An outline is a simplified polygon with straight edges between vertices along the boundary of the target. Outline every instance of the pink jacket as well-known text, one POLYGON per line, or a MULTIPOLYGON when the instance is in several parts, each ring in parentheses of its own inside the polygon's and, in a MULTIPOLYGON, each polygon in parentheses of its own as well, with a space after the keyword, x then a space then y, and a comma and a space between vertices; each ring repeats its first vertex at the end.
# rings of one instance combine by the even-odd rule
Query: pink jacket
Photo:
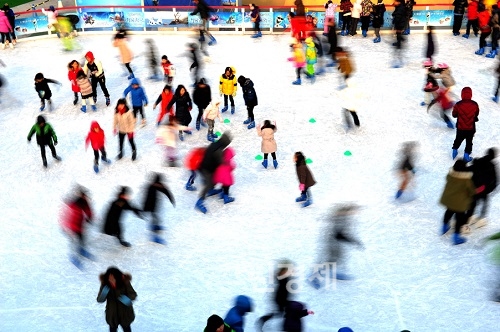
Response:
POLYGON ((5 33, 12 31, 12 28, 4 11, 2 10, 0 10, 0 32, 5 33))
POLYGON ((230 146, 224 150, 222 159, 223 159, 222 163, 216 170, 213 177, 214 184, 220 183, 224 186, 230 186, 234 184, 233 170, 235 169, 236 165, 234 161, 232 160, 235 155, 234 151, 230 146))

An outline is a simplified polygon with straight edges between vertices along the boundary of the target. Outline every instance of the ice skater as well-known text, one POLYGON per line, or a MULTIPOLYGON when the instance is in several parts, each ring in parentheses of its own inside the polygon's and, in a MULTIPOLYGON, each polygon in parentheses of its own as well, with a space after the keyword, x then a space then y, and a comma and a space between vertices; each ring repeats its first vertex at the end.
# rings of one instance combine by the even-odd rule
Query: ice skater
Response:
POLYGON ((197 176, 197 172, 203 159, 206 149, 205 147, 199 147, 189 151, 185 158, 185 165, 186 169, 190 171, 190 175, 187 182, 186 181, 185 189, 189 191, 195 191, 198 189, 194 186, 194 182, 197 176))
POLYGON ((177 166, 178 154, 177 148, 177 144, 178 134, 183 131, 192 130, 188 126, 179 125, 175 117, 173 117, 169 122, 165 124, 159 125, 156 134, 156 143, 157 143, 165 147, 165 165, 172 167, 177 166))
POLYGON ((80 70, 77 74, 76 78, 76 82, 79 88, 81 94, 82 104, 82 105, 80 110, 84 113, 86 113, 87 109, 87 99, 89 100, 89 104, 94 112, 98 109, 97 108, 92 97, 93 97, 92 85, 90 80, 89 79, 85 74, 83 70, 80 70))
POLYGON ((136 146, 134 140, 134 136, 135 126, 136 120, 133 113, 130 110, 125 99, 119 99, 116 106, 115 111, 113 126, 113 131, 114 135, 118 134, 119 138, 119 153, 117 157, 118 160, 123 157, 123 145, 125 136, 127 136, 132 150, 132 161, 135 161, 137 156, 136 146))
POLYGON ((248 5, 251 11, 250 16, 250 18, 254 25, 254 35, 251 36, 251 38, 258 38, 262 37, 262 34, 260 28, 261 17, 260 16, 260 9, 256 4, 252 3, 248 5))
MULTIPOLYGON (((182 126, 188 127, 191 121, 192 121, 192 117, 190 113, 192 108, 192 101, 190 96, 186 89, 183 85, 178 85, 175 92, 173 97, 167 106, 167 111, 170 111, 174 104, 176 105, 175 115, 176 121, 182 126)), ((182 142, 184 139, 183 133, 190 135, 193 133, 190 129, 179 130, 179 138, 182 142)))
POLYGON ((434 104, 439 103, 440 107, 440 115, 441 117, 447 125, 448 128, 453 129, 455 128, 452 122, 447 114, 447 112, 453 108, 454 104, 453 100, 451 98, 448 93, 448 89, 440 87, 437 91, 433 92, 434 98, 428 106, 427 111, 428 112, 434 104))
POLYGON ((221 101, 218 99, 214 99, 205 109, 202 118, 204 122, 208 125, 207 140, 212 142, 218 137, 214 132, 215 119, 219 119, 219 123, 223 121, 222 116, 220 111, 220 107, 221 101))
POLYGON ((133 54, 129 46, 128 45, 126 38, 127 38, 125 33, 123 32, 119 32, 114 36, 113 46, 118 48, 120 55, 121 61, 128 71, 129 74, 127 78, 129 80, 135 77, 132 69, 130 65, 131 62, 133 58, 133 54))
POLYGON ((92 85, 93 97, 94 103, 97 103, 97 83, 100 87, 105 97, 106 102, 106 106, 110 106, 110 96, 106 86, 106 80, 103 67, 100 61, 95 59, 93 53, 89 51, 85 55, 86 60, 83 69, 86 75, 90 77, 92 85))
POLYGON ((220 316, 214 314, 207 319, 207 324, 203 331, 204 332, 237 332, 233 329, 226 323, 224 321, 220 316))
POLYGON ((301 195, 294 201, 299 202, 303 202, 301 207, 306 207, 312 204, 312 196, 310 192, 310 187, 315 186, 316 182, 311 172, 307 166, 305 157, 302 152, 295 152, 294 156, 294 160, 296 168, 297 177, 299 181, 299 190, 301 191, 301 195))
POLYGON ((479 2, 478 7, 478 24, 480 32, 481 32, 479 42, 479 49, 474 53, 477 55, 483 55, 487 44, 486 39, 491 33, 490 18, 490 13, 486 10, 486 6, 483 2, 479 2))
POLYGON ((373 15, 372 26, 373 26, 376 38, 372 42, 377 43, 381 42, 380 31, 380 30, 384 23, 384 15, 386 11, 386 9, 385 5, 382 0, 378 0, 376 5, 373 6, 373 15))
POLYGON ((166 55, 163 55, 161 59, 161 65, 163 69, 165 83, 171 86, 172 86, 174 77, 175 75, 175 69, 172 63, 171 63, 166 55))
POLYGON ((220 194, 220 198, 222 198, 225 204, 231 203, 235 200, 234 197, 229 196, 229 191, 231 186, 234 185, 234 177, 233 173, 235 168, 236 168, 236 164, 233 159, 235 155, 234 148, 228 147, 222 152, 222 161, 218 167, 217 167, 213 176, 213 180, 214 184, 221 184, 222 188, 222 192, 220 194))
POLYGON ((255 128, 254 107, 258 105, 258 100, 253 81, 249 78, 247 78, 242 75, 238 76, 238 82, 242 88, 243 96, 247 110, 248 118, 242 124, 248 125, 247 129, 255 128))
POLYGON ((45 101, 46 99, 49 105, 49 110, 52 111, 52 102, 51 98, 52 96, 52 92, 48 84, 48 83, 52 83, 61 86, 62 84, 55 80, 47 78, 46 79, 42 73, 37 73, 34 78, 35 82, 35 88, 41 101, 40 107, 40 111, 43 111, 45 108, 45 101))
POLYGON ((196 124, 195 126, 197 130, 200 130, 200 126, 207 126, 201 121, 202 117, 205 110, 210 104, 212 100, 211 93, 211 87, 207 83, 205 79, 201 78, 194 88, 193 95, 193 103, 197 106, 198 110, 198 114, 196 120, 196 124))
POLYGON ((399 68, 403 66, 403 54, 404 42, 403 33, 408 22, 407 13, 404 2, 404 0, 395 0, 393 4, 395 8, 392 14, 393 19, 394 29, 396 33, 396 41, 392 44, 395 48, 394 55, 394 61, 393 68, 399 68))
POLYGON ((457 118, 456 133, 456 137, 453 143, 452 150, 452 158, 455 159, 458 154, 458 149, 463 141, 464 139, 466 142, 464 153, 464 160, 468 162, 472 160, 471 155, 473 143, 473 139, 476 129, 475 122, 479 121, 478 117, 479 113, 479 107, 477 103, 471 99, 472 97, 472 89, 469 87, 464 87, 461 93, 462 99, 453 106, 452 117, 457 118))
POLYGON ((82 70, 82 69, 79 62, 76 60, 72 60, 68 65, 68 78, 71 83, 73 94, 74 92, 74 98, 73 105, 76 105, 78 102, 78 94, 80 91, 80 89, 76 81, 78 71, 82 70))
POLYGON ((196 6, 195 10, 189 14, 192 16, 199 14, 201 19, 201 23, 199 29, 200 38, 199 36, 200 43, 201 42, 205 41, 205 34, 210 40, 207 45, 215 45, 217 41, 209 31, 209 16, 210 16, 209 12, 211 11, 210 7, 206 4, 205 0, 193 0, 196 6))
POLYGON ((145 51, 147 63, 148 67, 149 66, 152 75, 148 79, 155 80, 161 80, 161 78, 159 74, 158 51, 155 43, 153 39, 149 38, 145 40, 146 48, 146 53, 145 51))
POLYGON ((86 150, 90 142, 94 153, 94 164, 93 168, 96 174, 99 172, 99 151, 101 154, 101 160, 108 164, 112 162, 107 158, 107 154, 105 148, 105 136, 104 132, 97 121, 92 121, 91 123, 90 130, 86 137, 85 142, 86 150))
POLYGON ((158 114, 157 121, 157 126, 159 126, 163 120, 166 114, 167 116, 168 114, 168 120, 170 121, 174 116, 174 112, 175 114, 173 107, 168 113, 167 106, 172 99, 173 98, 173 94, 171 86, 172 85, 166 84, 163 89, 161 94, 159 95, 157 99, 153 105, 153 109, 154 111, 159 103, 160 105, 160 110, 158 114))
POLYGON ((288 61, 292 61, 295 68, 296 74, 296 80, 291 83, 294 85, 301 85, 301 74, 303 69, 306 65, 306 61, 305 54, 303 48, 302 42, 297 39, 294 38, 294 41, 292 45, 291 45, 293 53, 292 55, 293 56, 288 58, 288 61))
POLYGON ((257 132, 258 136, 262 137, 261 147, 261 151, 264 155, 264 159, 262 163, 262 166, 267 169, 268 165, 268 155, 271 154, 273 161, 273 165, 275 169, 278 167, 277 156, 276 158, 277 145, 273 135, 277 132, 276 120, 272 124, 270 120, 265 120, 262 126, 260 123, 257 127, 257 132))
POLYGON ((58 140, 55 132, 52 126, 48 122, 47 124, 44 117, 40 115, 37 117, 37 121, 32 127, 27 137, 29 143, 33 135, 36 134, 36 141, 40 148, 44 168, 47 168, 47 161, 46 157, 45 146, 48 146, 51 151, 53 158, 57 161, 61 161, 61 158, 57 155, 55 147, 58 143, 58 140))
POLYGON ((252 299, 249 297, 244 295, 240 295, 235 298, 235 305, 229 311, 226 315, 224 322, 229 325, 233 328, 235 332, 244 332, 245 321, 244 317, 248 312, 252 312, 254 307, 252 299))
POLYGON ((335 51, 335 56, 338 62, 338 69, 341 74, 341 80, 340 84, 338 88, 340 90, 347 87, 347 80, 351 77, 355 70, 355 68, 348 50, 341 47, 337 47, 335 51))
POLYGON ((303 303, 296 301, 289 301, 285 309, 285 313, 283 327, 283 331, 288 332, 301 332, 303 331, 301 319, 306 316, 310 315, 314 315, 313 311, 307 309, 303 303))
POLYGON ((147 107, 148 103, 148 99, 145 92, 144 88, 140 84, 139 80, 135 77, 131 79, 130 84, 123 92, 123 98, 125 99, 130 92, 134 117, 137 119, 137 114, 139 113, 141 117, 141 127, 144 127, 146 124, 146 119, 144 113, 144 107, 147 107))
POLYGON ((228 110, 228 98, 231 106, 231 114, 235 114, 235 104, 233 99, 236 95, 237 91, 237 85, 236 71, 234 67, 226 67, 225 72, 221 75, 219 83, 219 91, 221 95, 224 99, 224 106, 221 112, 223 113, 228 110))
POLYGON ((416 142, 411 141, 403 143, 401 151, 401 159, 397 167, 397 170, 401 180, 398 190, 395 196, 396 200, 400 199, 403 194, 406 190, 410 184, 413 178, 415 172, 414 163, 415 158, 416 142))

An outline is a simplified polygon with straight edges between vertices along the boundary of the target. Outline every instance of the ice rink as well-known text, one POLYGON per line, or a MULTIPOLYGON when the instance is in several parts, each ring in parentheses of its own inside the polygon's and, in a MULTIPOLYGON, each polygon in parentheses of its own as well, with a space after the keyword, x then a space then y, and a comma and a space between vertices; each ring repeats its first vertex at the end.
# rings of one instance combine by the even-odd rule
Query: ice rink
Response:
MULTIPOLYGON (((236 156, 235 184, 230 191, 236 202, 226 205, 214 197, 206 199, 207 215, 193 209, 198 195, 183 188, 189 174, 183 167, 173 168, 163 167, 163 148, 155 144, 156 114, 151 107, 165 83, 147 80, 150 75, 145 56, 145 38, 153 38, 161 55, 166 54, 178 70, 173 84, 191 85, 190 61, 185 52, 188 35, 132 35, 129 43, 136 56, 131 64, 150 101, 145 113, 149 124, 136 132, 138 159, 132 163, 130 147, 125 142, 125 157, 116 162, 118 140, 112 133, 114 106, 128 83, 110 34, 79 35, 77 51, 65 52, 56 37, 20 40, 15 49, 0 50, 0 58, 7 66, 0 71, 9 84, 3 89, 0 106, 0 174, 2 187, 0 234, 0 332, 106 331, 105 306, 96 302, 100 275, 112 264, 133 275, 132 284, 136 291, 134 331, 202 331, 210 314, 226 315, 236 295, 245 294, 254 299, 255 310, 246 316, 246 331, 255 331, 254 322, 271 309, 270 276, 276 260, 285 257, 294 261, 300 289, 294 297, 316 313, 303 319, 306 331, 335 331, 347 325, 357 332, 394 331, 496 331, 499 327, 500 305, 489 300, 499 275, 488 257, 489 247, 480 246, 483 238, 499 230, 497 216, 500 204, 495 194, 491 200, 488 226, 473 231, 464 245, 452 246, 450 236, 438 236, 444 209, 438 204, 448 169, 452 166, 451 147, 455 135, 438 116, 437 105, 429 115, 421 104, 426 71, 422 67, 425 33, 409 35, 403 68, 392 69, 392 35, 382 35, 382 43, 374 44, 370 37, 339 37, 339 45, 350 48, 357 70, 353 77, 360 91, 359 114, 361 129, 345 134, 338 91, 340 76, 334 67, 312 84, 304 78, 301 86, 292 86, 296 74, 290 62, 289 35, 266 35, 256 41, 247 35, 216 35, 219 44, 209 48, 210 60, 204 63, 203 74, 217 96, 219 78, 226 66, 235 66, 237 73, 253 79, 260 104, 254 109, 257 122, 268 119, 277 121, 278 169, 265 169, 255 157, 260 154, 261 137, 241 123, 247 118, 240 87, 236 99, 236 114, 223 113, 229 123, 216 122, 215 131, 233 133, 236 156), (356 236, 363 242, 366 250, 349 250, 348 271, 356 279, 336 283, 335 289, 314 289, 305 281, 314 263, 321 259, 322 234, 332 205, 343 202, 355 202, 362 207, 355 219, 356 236), (165 225, 165 246, 150 242, 147 222, 128 212, 122 220, 130 249, 101 232, 104 215, 120 184, 133 188, 132 203, 142 205, 145 183, 151 170, 164 173, 177 202, 175 209, 163 198, 160 211, 165 225), (70 264, 68 240, 59 228, 58 216, 63 200, 77 182, 89 189, 96 218, 88 230, 88 249, 97 259, 84 261, 83 271, 70 264), (108 108, 98 87, 98 111, 83 113, 72 103, 73 95, 67 75, 67 64, 74 59, 81 61, 88 50, 103 64, 112 104, 108 108), (413 190, 417 199, 403 205, 393 201, 399 181, 395 170, 401 143, 412 140, 420 142, 413 190), (26 136, 41 113, 54 128, 59 140, 57 151, 63 160, 55 163, 48 152, 49 167, 44 170, 35 138, 28 144, 26 136), (309 166, 318 183, 312 189, 314 204, 304 209, 294 200, 300 194, 292 156, 298 150, 313 161, 309 166), (84 141, 92 120, 97 120, 107 135, 106 149, 114 162, 94 174, 92 149, 85 150, 84 141), (41 112, 33 78, 39 72, 62 83, 62 88, 52 84, 54 110, 41 112)), ((449 31, 436 34, 437 51, 436 62, 447 62, 456 80, 455 94, 459 95, 463 86, 470 86, 480 109, 472 156, 479 157, 490 147, 499 145, 500 106, 491 101, 496 81, 497 60, 475 55, 479 38, 453 37, 449 31)), ((181 158, 192 148, 206 145, 206 127, 178 143, 181 158)), ((268 331, 280 331, 280 321, 269 322, 268 331)))

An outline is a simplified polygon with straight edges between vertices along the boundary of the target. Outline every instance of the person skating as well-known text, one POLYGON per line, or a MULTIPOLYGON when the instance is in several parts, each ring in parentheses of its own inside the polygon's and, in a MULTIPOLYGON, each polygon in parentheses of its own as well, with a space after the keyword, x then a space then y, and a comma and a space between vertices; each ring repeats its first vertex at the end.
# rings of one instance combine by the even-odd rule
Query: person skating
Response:
POLYGON ((351 12, 351 18, 350 22, 349 35, 353 36, 357 34, 356 30, 361 16, 362 6, 361 4, 362 0, 355 0, 355 2, 353 5, 351 12))
POLYGON ((440 115, 441 117, 450 129, 454 129, 454 126, 447 114, 448 111, 454 107, 454 103, 449 94, 447 88, 440 87, 439 89, 433 92, 434 98, 428 106, 427 113, 433 105, 437 103, 440 105, 440 115))
POLYGON ((153 233, 152 237, 152 241, 161 244, 165 244, 165 241, 159 236, 159 232, 165 228, 160 225, 161 221, 158 214, 158 194, 163 194, 167 196, 173 206, 175 207, 175 199, 174 197, 164 182, 164 178, 162 174, 156 173, 151 176, 151 180, 147 186, 146 193, 143 206, 143 212, 147 212, 150 213, 151 219, 151 224, 150 228, 153 233))
POLYGON ((60 86, 63 85, 59 82, 55 80, 47 78, 46 79, 42 73, 37 73, 34 78, 35 82, 35 90, 36 90, 41 101, 40 110, 42 112, 45 108, 45 101, 46 99, 48 103, 50 112, 52 109, 52 100, 51 102, 52 92, 48 84, 49 83, 51 83, 56 84, 60 86))
POLYGON ((203 114, 205 110, 210 104, 212 100, 211 93, 211 87, 209 86, 204 78, 201 78, 198 83, 197 83, 193 92, 193 103, 197 106, 198 110, 198 114, 196 120, 196 129, 200 131, 200 126, 205 126, 205 124, 201 121, 203 114))
POLYGON ((245 323, 244 316, 249 312, 253 312, 253 302, 251 298, 244 295, 240 295, 235 298, 235 305, 229 311, 226 315, 224 322, 233 328, 235 332, 244 332, 244 327, 245 323))
POLYGON ((340 35, 343 36, 347 36, 349 33, 351 17, 352 13, 351 12, 353 6, 350 0, 341 0, 340 3, 340 14, 339 14, 342 20, 341 30, 340 35))
POLYGON ((256 92, 254 86, 254 84, 250 78, 247 78, 242 75, 238 76, 238 82, 242 88, 244 101, 247 108, 248 118, 242 124, 248 125, 247 129, 255 128, 254 109, 258 104, 258 100, 256 92))
POLYGON ((192 16, 199 14, 202 22, 199 28, 200 38, 200 42, 205 40, 204 34, 208 36, 210 40, 207 45, 215 45, 217 41, 209 31, 209 13, 211 9, 206 3, 205 0, 193 0, 196 6, 195 10, 189 14, 192 16))
POLYGON ((297 301, 289 301, 285 309, 285 313, 283 327, 283 332, 301 332, 303 331, 301 319, 308 315, 314 315, 313 311, 306 309, 305 305, 297 301))
POLYGON ((98 83, 105 97, 106 102, 106 106, 110 106, 110 96, 106 86, 106 80, 103 67, 102 68, 102 63, 98 60, 96 60, 92 52, 88 51, 85 55, 86 60, 83 69, 86 75, 90 77, 92 85, 93 97, 94 103, 98 102, 97 101, 97 85, 98 83))
POLYGON ((224 321, 220 316, 214 314, 207 319, 207 324, 203 332, 237 332, 233 329, 226 323, 224 321))
POLYGON ((455 36, 459 36, 460 34, 460 29, 462 25, 464 13, 465 13, 465 8, 469 7, 468 6, 467 0, 454 0, 453 4, 454 8, 453 29, 453 35, 455 36))
POLYGON ((134 140, 134 136, 135 126, 136 120, 133 113, 130 110, 125 99, 119 99, 116 106, 115 111, 113 126, 113 131, 114 135, 118 134, 119 138, 119 153, 117 159, 121 159, 123 156, 123 145, 125 137, 127 135, 132 151, 132 161, 136 160, 137 155, 136 146, 134 140))
POLYGON ((148 64, 152 74, 149 78, 149 79, 159 81, 157 80, 161 80, 161 75, 160 77, 159 72, 158 51, 156 45, 153 39, 149 38, 145 40, 146 48, 146 52, 147 66, 148 64))
POLYGON ((481 32, 479 42, 479 49, 474 53, 477 55, 483 55, 485 51, 485 48, 487 44, 486 39, 491 33, 492 30, 490 24, 490 19, 491 15, 486 9, 485 3, 480 2, 478 5, 478 24, 480 32, 481 32))
POLYGON ((215 120, 217 117, 221 123, 223 121, 222 116, 220 110, 220 104, 221 104, 220 100, 216 99, 215 98, 205 109, 202 118, 204 122, 208 125, 207 140, 211 142, 213 142, 217 137, 218 136, 214 134, 214 130, 215 120))
POLYGON ((223 113, 228 110, 228 98, 231 106, 231 114, 235 114, 235 104, 233 99, 236 95, 237 91, 237 85, 236 70, 232 67, 226 67, 225 72, 221 75, 219 83, 219 93, 223 96, 224 100, 224 106, 221 112, 223 113))
POLYGON ((80 91, 80 89, 76 81, 77 75, 78 72, 82 69, 79 62, 75 60, 72 60, 68 65, 68 78, 71 82, 72 90, 74 94, 74 98, 73 105, 76 105, 78 102, 78 94, 80 91))
POLYGON ((468 38, 470 34, 470 30, 471 26, 473 29, 473 33, 477 38, 479 30, 478 25, 478 8, 479 0, 472 0, 468 3, 467 16, 466 33, 461 37, 468 38))
POLYGON ((316 182, 311 172, 307 166, 305 156, 300 152, 295 152, 294 156, 294 160, 296 168, 297 177, 299 181, 299 190, 301 191, 301 195, 294 201, 299 202, 303 202, 302 207, 306 207, 312 204, 312 196, 309 189, 316 184, 316 182))
POLYGON ((166 83, 167 84, 171 86, 172 86, 174 77, 175 75, 175 69, 172 63, 171 63, 166 55, 163 55, 161 59, 161 65, 163 69, 164 73, 164 79, 166 83))
POLYGON ((48 167, 47 166, 47 161, 46 157, 45 146, 48 146, 51 151, 53 158, 58 161, 61 161, 61 158, 57 155, 55 147, 58 143, 58 140, 55 132, 52 126, 48 122, 47 124, 44 117, 40 115, 37 117, 37 121, 32 127, 29 133, 27 138, 30 143, 33 135, 36 134, 36 141, 40 148, 44 168, 48 167))
POLYGON ((490 23, 492 29, 491 38, 491 49, 490 53, 485 56, 488 58, 495 58, 498 53, 498 40, 500 36, 500 11, 497 4, 493 5, 492 4, 491 18, 489 23, 490 23))
POLYGON ((77 84, 80 90, 82 102, 81 112, 86 113, 87 107, 86 103, 88 98, 89 99, 89 103, 93 111, 96 111, 97 109, 93 99, 91 98, 93 95, 92 87, 91 83, 89 79, 85 74, 83 70, 81 70, 77 73, 76 80, 77 84))
POLYGON ((363 37, 367 37, 367 34, 371 19, 371 15, 373 14, 373 4, 371 0, 362 0, 361 4, 362 8, 360 16, 361 26, 362 33, 363 37))
POLYGON ((415 173, 414 164, 416 146, 416 142, 404 142, 401 151, 401 159, 397 167, 397 171, 400 177, 401 177, 401 181, 397 192, 394 198, 398 199, 402 196, 405 191, 410 183, 415 173))
POLYGON ((233 159, 235 155, 234 148, 228 147, 223 151, 222 158, 222 162, 217 168, 213 176, 213 184, 221 184, 222 190, 219 197, 224 200, 224 204, 232 203, 235 199, 229 195, 229 191, 230 187, 234 184, 234 177, 233 173, 235 168, 236 168, 236 164, 233 159))
POLYGON ((128 46, 126 34, 123 32, 119 32, 114 36, 113 46, 118 48, 120 55, 120 57, 121 61, 128 71, 129 74, 127 78, 129 80, 135 77, 132 69, 130 65, 130 64, 133 58, 133 54, 129 46, 128 46))
POLYGON ((452 158, 455 159, 458 154, 458 149, 463 141, 464 139, 466 142, 464 153, 464 160, 468 162, 472 160, 471 155, 473 143, 473 139, 476 129, 475 122, 479 121, 478 117, 479 113, 479 107, 477 103, 471 99, 472 97, 472 89, 469 87, 463 87, 461 94, 462 99, 453 106, 452 117, 457 118, 456 135, 452 148, 452 158))
POLYGON ((13 44, 10 35, 12 32, 14 28, 11 24, 8 17, 6 15, 5 11, 1 10, 0 11, 0 26, 1 44, 1 46, 3 50, 6 46, 8 44, 10 48, 13 48, 13 44))
POLYGON ((302 42, 297 39, 294 38, 293 44, 291 45, 293 54, 291 55, 293 56, 288 58, 288 61, 292 61, 295 68, 296 74, 296 80, 291 83, 294 85, 301 85, 301 74, 303 69, 306 65, 306 61, 305 54, 303 48, 302 42))
POLYGON ((169 121, 173 118, 175 113, 173 108, 169 111, 167 110, 167 106, 172 99, 174 94, 173 94, 171 86, 172 85, 166 84, 163 89, 161 94, 159 95, 157 99, 153 105, 153 109, 154 111, 159 103, 160 105, 160 110, 158 114, 157 121, 157 126, 159 126, 163 120, 164 116, 168 114, 168 119, 169 121))
POLYGON ((101 160, 106 163, 111 163, 111 161, 107 158, 107 154, 105 148, 105 136, 104 132, 97 121, 92 121, 91 123, 90 130, 86 138, 85 142, 86 150, 90 142, 92 147, 94 155, 94 164, 93 168, 96 173, 100 172, 99 171, 99 151, 101 154, 101 160))
POLYGON ((279 166, 276 157, 277 145, 274 136, 277 130, 276 122, 273 123, 269 120, 265 120, 262 126, 259 124, 257 127, 257 132, 258 136, 262 137, 261 147, 261 151, 264 155, 264 159, 262 163, 263 167, 267 169, 268 163, 268 154, 271 154, 273 161, 273 165, 275 169, 279 166))
POLYGON ((12 31, 10 32, 12 43, 15 46, 17 44, 17 40, 15 32, 15 18, 16 16, 14 12, 9 6, 10 5, 6 3, 3 7, 2 9, 5 13, 12 28, 12 31))
POLYGON ((120 222, 121 216, 124 210, 130 210, 134 212, 138 217, 142 218, 141 211, 137 208, 129 204, 130 188, 125 186, 122 186, 119 191, 115 200, 111 203, 109 207, 105 218, 105 222, 103 231, 105 234, 117 237, 121 245, 125 247, 129 247, 132 245, 124 240, 123 237, 122 228, 120 222))
POLYGON ((148 99, 145 92, 144 88, 140 84, 139 80, 135 77, 131 79, 130 84, 123 92, 123 98, 126 98, 129 93, 131 94, 131 98, 134 117, 137 119, 137 114, 139 113, 141 117, 141 127, 144 127, 146 124, 146 120, 143 107, 147 107, 148 103, 148 99))
POLYGON ((393 19, 394 29, 396 32, 396 41, 392 44, 395 48, 395 63, 393 66, 394 68, 398 68, 402 67, 402 52, 404 39, 403 36, 403 31, 407 23, 406 10, 404 0, 395 0, 394 4, 395 8, 392 14, 393 19))
POLYGON ((386 11, 386 9, 385 5, 382 0, 378 0, 377 4, 373 6, 373 15, 372 26, 373 26, 376 38, 372 42, 377 43, 381 42, 380 32, 380 28, 383 26, 384 22, 384 15, 386 11))
POLYGON ((174 116, 169 122, 165 124, 159 125, 156 134, 156 143, 164 146, 165 152, 165 165, 172 167, 177 167, 178 154, 177 147, 178 134, 183 131, 192 130, 189 127, 178 124, 177 120, 174 116))
POLYGON ((262 34, 260 28, 261 17, 260 16, 260 9, 256 4, 252 3, 248 5, 251 11, 250 16, 250 18, 254 25, 254 35, 250 36, 253 38, 258 38, 262 37, 262 34))
POLYGON ((120 325, 124 332, 130 332, 132 331, 130 326, 135 319, 135 315, 132 303, 136 298, 137 294, 131 284, 132 276, 129 274, 125 274, 115 267, 109 267, 106 272, 100 275, 99 278, 101 283, 97 298, 97 302, 101 303, 106 302, 106 321, 109 326, 110 332, 117 332, 120 325))
MULTIPOLYGON (((334 26, 336 25, 335 20, 337 5, 332 2, 332 0, 328 0, 325 4, 324 6, 325 10, 325 17, 324 21, 327 22, 333 23, 333 27, 334 26)), ((330 28, 329 28, 328 24, 324 24, 323 36, 327 36, 330 28)))
MULTIPOLYGON (((192 117, 190 113, 192 109, 192 101, 190 96, 186 89, 183 85, 178 85, 175 92, 173 97, 167 106, 167 110, 169 113, 174 104, 176 105, 175 117, 179 125, 183 126, 188 127, 191 121, 192 121, 192 117)), ((182 142, 184 139, 183 132, 189 135, 193 134, 191 130, 186 129, 179 132, 179 137, 182 142)))

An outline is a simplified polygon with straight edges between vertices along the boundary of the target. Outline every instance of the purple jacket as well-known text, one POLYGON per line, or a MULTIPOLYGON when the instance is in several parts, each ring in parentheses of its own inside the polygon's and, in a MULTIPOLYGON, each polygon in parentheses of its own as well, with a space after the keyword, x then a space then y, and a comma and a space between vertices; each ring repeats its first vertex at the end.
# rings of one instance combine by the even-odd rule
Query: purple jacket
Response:
POLYGON ((12 31, 12 27, 4 11, 2 10, 0 10, 0 32, 5 33, 12 31))

